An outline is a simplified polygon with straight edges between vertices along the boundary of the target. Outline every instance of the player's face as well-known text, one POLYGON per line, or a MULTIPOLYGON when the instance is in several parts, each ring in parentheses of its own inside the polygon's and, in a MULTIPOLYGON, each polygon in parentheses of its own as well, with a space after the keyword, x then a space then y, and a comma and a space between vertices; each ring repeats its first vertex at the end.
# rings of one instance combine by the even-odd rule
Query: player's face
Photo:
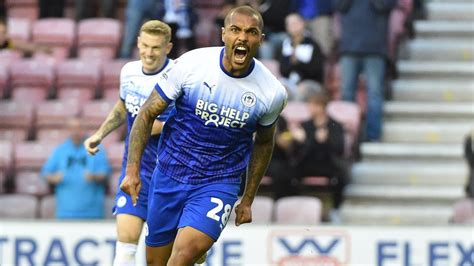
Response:
POLYGON ((263 40, 264 36, 259 27, 259 21, 257 17, 239 13, 233 13, 230 18, 229 23, 222 28, 222 40, 225 45, 225 55, 223 61, 224 66, 226 70, 235 75, 243 74, 248 68, 253 58, 256 54, 263 40))
POLYGON ((166 42, 164 35, 154 35, 142 32, 138 38, 137 44, 139 51, 140 59, 143 65, 143 69, 145 73, 152 73, 156 71, 161 68, 164 64, 167 56, 171 50, 172 46, 171 42, 166 42))
POLYGON ((7 29, 5 24, 1 23, 0 24, 0 45, 4 44, 6 42, 7 38, 7 29))

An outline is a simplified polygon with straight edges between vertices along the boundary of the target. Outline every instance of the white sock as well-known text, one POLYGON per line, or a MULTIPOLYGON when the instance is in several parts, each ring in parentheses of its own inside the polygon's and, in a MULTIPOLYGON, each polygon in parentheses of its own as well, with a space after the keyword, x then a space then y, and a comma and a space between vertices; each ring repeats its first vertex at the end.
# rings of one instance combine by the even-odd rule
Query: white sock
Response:
POLYGON ((115 257, 113 262, 113 266, 133 266, 136 264, 135 261, 135 255, 137 251, 137 245, 135 244, 121 242, 117 241, 116 244, 115 253, 115 257))

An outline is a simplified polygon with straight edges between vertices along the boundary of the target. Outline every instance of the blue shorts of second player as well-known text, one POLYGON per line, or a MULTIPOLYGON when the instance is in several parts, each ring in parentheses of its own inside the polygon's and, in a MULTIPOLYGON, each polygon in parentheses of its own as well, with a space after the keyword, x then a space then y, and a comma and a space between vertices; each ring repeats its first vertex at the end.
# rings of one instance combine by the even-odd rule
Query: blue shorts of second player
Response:
POLYGON ((147 216, 148 202, 148 195, 149 191, 150 181, 152 174, 148 172, 142 171, 140 175, 142 184, 141 189, 139 193, 136 206, 133 206, 131 196, 124 192, 120 189, 120 185, 124 177, 124 172, 123 170, 120 176, 115 199, 115 205, 113 208, 113 215, 122 214, 129 214, 140 218, 146 220, 147 216))
POLYGON ((194 185, 179 182, 162 174, 157 168, 155 170, 149 195, 149 210, 147 220, 146 244, 153 247, 164 246, 174 241, 178 229, 189 226, 206 234, 216 241, 226 225, 232 211, 234 205, 238 198, 238 194, 240 187, 240 183, 214 183, 194 185))

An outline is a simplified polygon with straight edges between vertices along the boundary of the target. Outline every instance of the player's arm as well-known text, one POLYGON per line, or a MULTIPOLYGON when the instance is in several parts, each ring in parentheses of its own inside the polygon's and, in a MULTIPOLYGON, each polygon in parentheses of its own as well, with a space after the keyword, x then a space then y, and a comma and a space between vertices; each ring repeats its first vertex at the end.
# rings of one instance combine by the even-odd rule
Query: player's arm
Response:
POLYGON ((108 134, 116 129, 123 124, 126 120, 126 110, 124 102, 122 100, 118 100, 115 105, 97 131, 91 136, 84 141, 84 145, 86 149, 90 155, 94 155, 99 151, 98 147, 101 142, 108 134))
POLYGON ((161 134, 164 124, 164 122, 157 120, 155 120, 152 127, 151 135, 156 135, 161 134))
POLYGON ((141 183, 139 175, 140 165, 142 154, 150 136, 155 118, 165 110, 168 104, 154 89, 151 94, 140 110, 133 124, 129 139, 129 145, 126 172, 125 178, 120 186, 123 191, 131 195, 133 204, 135 205, 138 193, 141 187, 141 183))
POLYGON ((275 140, 274 139, 276 128, 276 122, 272 126, 268 127, 259 126, 256 132, 254 146, 249 165, 248 176, 244 192, 240 203, 236 208, 237 219, 236 220, 236 225, 251 222, 251 205, 253 202, 262 178, 266 171, 272 155, 275 140))

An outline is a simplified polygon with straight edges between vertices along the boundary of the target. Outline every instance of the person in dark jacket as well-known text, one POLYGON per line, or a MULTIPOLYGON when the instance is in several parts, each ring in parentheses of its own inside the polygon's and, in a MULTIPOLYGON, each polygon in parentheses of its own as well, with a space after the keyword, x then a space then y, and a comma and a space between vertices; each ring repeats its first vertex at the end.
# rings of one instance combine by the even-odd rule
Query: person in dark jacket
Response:
POLYGON ((474 139, 474 128, 467 136, 465 139, 464 146, 464 152, 465 158, 468 164, 469 170, 469 176, 466 185, 466 189, 465 187, 467 197, 472 198, 474 198, 474 139))
POLYGON ((388 23, 390 12, 397 4, 397 0, 333 0, 335 9, 341 14, 341 38, 339 44, 340 59, 342 78, 342 100, 355 101, 355 95, 357 87, 359 74, 363 72, 365 75, 367 91, 367 120, 365 132, 365 141, 378 141, 382 133, 382 118, 385 72, 386 68, 388 29, 388 23))
POLYGON ((283 42, 279 55, 280 71, 283 76, 288 79, 288 83, 295 85, 301 81, 308 79, 323 83, 324 71, 324 57, 319 46, 309 35, 305 30, 305 22, 301 15, 294 13, 288 15, 285 20, 288 37, 283 42))
POLYGON ((301 128, 293 131, 293 137, 299 145, 297 147, 297 160, 296 167, 299 177, 316 176, 323 176, 329 178, 333 194, 333 209, 330 213, 330 218, 332 222, 339 223, 340 219, 338 214, 338 210, 342 203, 343 199, 343 190, 348 178, 344 158, 344 130, 342 125, 327 115, 326 109, 329 99, 328 92, 321 90, 310 95, 308 99, 308 106, 311 117, 309 120, 302 123, 301 128))

